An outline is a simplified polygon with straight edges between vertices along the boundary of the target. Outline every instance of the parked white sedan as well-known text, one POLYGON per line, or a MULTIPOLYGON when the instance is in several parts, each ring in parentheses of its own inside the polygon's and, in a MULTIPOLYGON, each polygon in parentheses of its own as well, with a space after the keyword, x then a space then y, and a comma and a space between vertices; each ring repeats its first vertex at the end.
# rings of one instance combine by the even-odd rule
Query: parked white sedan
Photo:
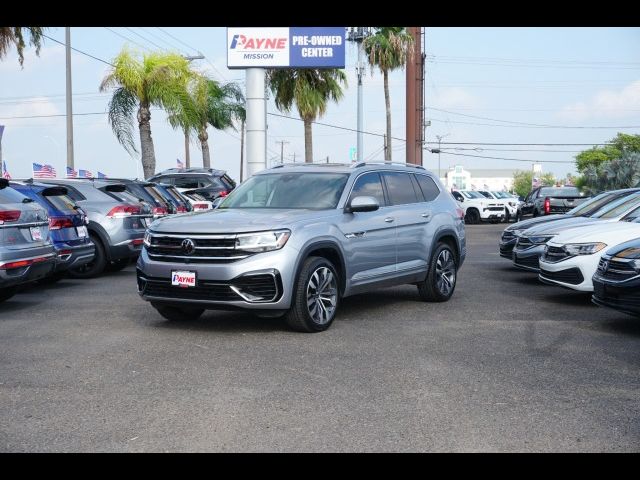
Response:
POLYGON ((565 230, 548 242, 539 263, 540 267, 539 279, 543 282, 585 292, 593 292, 592 278, 598 266, 599 261, 603 253, 610 247, 632 240, 640 238, 640 208, 635 217, 627 217, 628 221, 598 223, 585 227, 578 227, 565 230))

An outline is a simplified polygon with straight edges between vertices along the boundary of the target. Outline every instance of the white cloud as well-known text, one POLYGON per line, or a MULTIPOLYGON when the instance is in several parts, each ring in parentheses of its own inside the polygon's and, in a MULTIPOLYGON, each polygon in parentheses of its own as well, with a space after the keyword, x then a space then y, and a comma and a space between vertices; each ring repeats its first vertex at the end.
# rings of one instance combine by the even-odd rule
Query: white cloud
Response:
POLYGON ((640 109, 640 80, 636 80, 620 90, 603 90, 595 94, 591 99, 574 103, 566 106, 557 113, 557 116, 563 120, 574 121, 581 121, 594 118, 621 118, 636 115, 640 109))
POLYGON ((13 125, 22 126, 28 121, 30 125, 34 121, 45 121, 49 123, 57 119, 64 121, 63 117, 50 117, 23 119, 10 117, 35 117, 57 115, 61 113, 57 106, 47 97, 39 97, 30 97, 26 102, 12 104, 5 106, 0 106, 0 117, 3 124, 9 126, 13 125))

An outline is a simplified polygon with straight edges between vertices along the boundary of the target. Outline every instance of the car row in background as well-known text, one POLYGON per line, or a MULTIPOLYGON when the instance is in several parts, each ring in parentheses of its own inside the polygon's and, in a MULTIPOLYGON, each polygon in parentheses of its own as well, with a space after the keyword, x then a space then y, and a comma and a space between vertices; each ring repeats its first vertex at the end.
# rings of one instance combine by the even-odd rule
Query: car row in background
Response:
MULTIPOLYGON (((171 215, 211 209, 217 199, 222 199, 236 184, 231 180, 226 190, 219 189, 203 194, 186 188, 183 194, 176 185, 128 179, 48 179, 0 180, 0 301, 8 299, 15 293, 18 286, 38 281, 52 282, 66 275, 75 278, 90 278, 98 276, 106 270, 116 271, 125 267, 139 255, 147 227, 156 219, 171 215)), ((228 178, 225 172, 215 171, 219 178, 228 178)), ((165 177, 160 173, 157 180, 164 181, 165 177)))
POLYGON ((457 202, 460 208, 464 211, 466 224, 477 224, 483 222, 499 223, 503 220, 507 222, 512 218, 516 217, 520 202, 517 197, 507 192, 499 191, 493 191, 457 190, 453 190, 451 194, 457 202))
POLYGON ((555 186, 541 186, 532 190, 524 199, 518 207, 515 218, 516 222, 530 217, 534 217, 565 213, 585 202, 589 197, 584 195, 577 187, 571 186, 553 187, 555 186))
POLYGON ((500 244, 500 256, 511 259, 514 266, 520 269, 537 273, 541 282, 583 292, 593 292, 592 301, 597 304, 640 316, 640 188, 632 188, 606 192, 590 199, 564 214, 526 220, 513 224, 504 230, 500 244))

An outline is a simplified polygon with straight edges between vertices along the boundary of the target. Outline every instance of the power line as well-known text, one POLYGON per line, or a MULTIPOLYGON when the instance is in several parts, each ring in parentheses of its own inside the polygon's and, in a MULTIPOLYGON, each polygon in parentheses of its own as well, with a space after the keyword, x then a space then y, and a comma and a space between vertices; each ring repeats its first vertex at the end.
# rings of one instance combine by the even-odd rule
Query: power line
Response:
POLYGON ((443 154, 449 155, 469 157, 486 159, 490 159, 510 161, 516 161, 534 163, 575 163, 575 160, 567 161, 540 160, 508 158, 502 157, 484 156, 465 154, 461 154, 449 152, 441 151, 439 152, 443 154))
POLYGON ((158 35, 157 35, 153 32, 152 31, 142 27, 138 27, 139 29, 152 36, 161 42, 165 43, 167 45, 173 50, 180 52, 181 52, 183 48, 177 47, 173 44, 165 40, 158 35))
MULTIPOLYGON (((73 50, 79 53, 106 64, 111 66, 113 67, 114 65, 104 60, 87 53, 76 48, 72 47, 70 47, 72 51, 73 50)), ((44 34, 43 35, 44 37, 59 44, 63 46, 66 46, 66 44, 44 34)))
POLYGON ((140 34, 136 32, 132 29, 128 27, 123 27, 135 35, 139 37, 145 41, 150 43, 158 48, 160 48, 161 50, 165 50, 167 49, 163 47, 152 41, 140 34))
POLYGON ((156 28, 175 40, 183 45, 189 49, 195 51, 195 52, 200 53, 197 49, 191 46, 190 46, 178 38, 168 32, 160 27, 156 27, 156 28))
POLYGON ((537 125, 503 124, 495 124, 472 122, 439 119, 431 117, 427 120, 449 123, 483 126, 515 128, 541 128, 570 129, 623 129, 640 128, 640 126, 567 126, 537 125))
POLYGON ((562 128, 589 129, 612 128, 640 128, 637 126, 572 126, 560 125, 538 124, 506 120, 492 118, 467 114, 460 113, 453 111, 441 109, 433 107, 427 107, 427 109, 465 117, 501 122, 515 124, 513 125, 547 128, 562 128))
POLYGON ((144 49, 149 51, 150 49, 149 48, 130 38, 108 27, 102 27, 109 31, 118 36, 144 49))
MULTIPOLYGON (((596 146, 612 144, 614 142, 586 143, 504 143, 482 142, 441 142, 442 145, 481 145, 504 146, 596 146)), ((427 144, 432 144, 436 145, 438 142, 433 141, 431 142, 424 142, 427 144)))
POLYGON ((478 148, 480 147, 472 148, 450 147, 445 147, 440 150, 457 150, 482 151, 503 151, 512 152, 519 151, 526 152, 557 153, 579 153, 583 150, 578 151, 574 150, 557 150, 535 149, 506 149, 484 148, 478 148))
POLYGON ((558 64, 562 65, 567 64, 594 65, 622 65, 627 66, 636 65, 640 66, 640 62, 623 62, 607 60, 600 61, 588 60, 589 61, 573 60, 545 59, 510 58, 490 57, 455 56, 440 55, 430 54, 426 56, 432 59, 457 60, 484 61, 492 61, 508 63, 539 63, 558 64))

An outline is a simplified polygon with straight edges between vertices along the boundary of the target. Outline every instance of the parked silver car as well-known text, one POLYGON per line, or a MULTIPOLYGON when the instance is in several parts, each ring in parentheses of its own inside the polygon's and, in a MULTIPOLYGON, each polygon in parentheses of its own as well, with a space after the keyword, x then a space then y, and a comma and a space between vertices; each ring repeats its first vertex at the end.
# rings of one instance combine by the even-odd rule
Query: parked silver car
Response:
POLYGON ((76 179, 47 179, 40 182, 63 185, 67 188, 67 195, 75 201, 87 215, 89 222, 87 227, 91 241, 95 244, 95 255, 92 261, 87 264, 69 271, 70 275, 77 278, 91 278, 100 274, 107 268, 114 270, 123 268, 140 253, 146 228, 153 218, 153 213, 148 205, 141 203, 139 199, 127 192, 124 184, 98 180, 76 179))
POLYGON ((6 179, 0 178, 0 303, 14 295, 18 285, 38 280, 45 277, 54 270, 56 259, 56 254, 49 237, 49 225, 47 213, 39 204, 10 187, 6 179))
POLYGON ((458 271, 466 256, 465 230, 462 211, 435 175, 420 167, 387 163, 379 164, 360 163, 355 165, 312 165, 278 166, 256 174, 234 190, 215 210, 195 212, 155 221, 150 227, 137 266, 139 294, 168 319, 198 318, 205 309, 244 309, 268 316, 286 315, 287 322, 295 330, 313 332, 326 330, 333 321, 342 298, 377 288, 409 283, 417 285, 420 298, 431 301, 447 301, 454 292, 458 271))

